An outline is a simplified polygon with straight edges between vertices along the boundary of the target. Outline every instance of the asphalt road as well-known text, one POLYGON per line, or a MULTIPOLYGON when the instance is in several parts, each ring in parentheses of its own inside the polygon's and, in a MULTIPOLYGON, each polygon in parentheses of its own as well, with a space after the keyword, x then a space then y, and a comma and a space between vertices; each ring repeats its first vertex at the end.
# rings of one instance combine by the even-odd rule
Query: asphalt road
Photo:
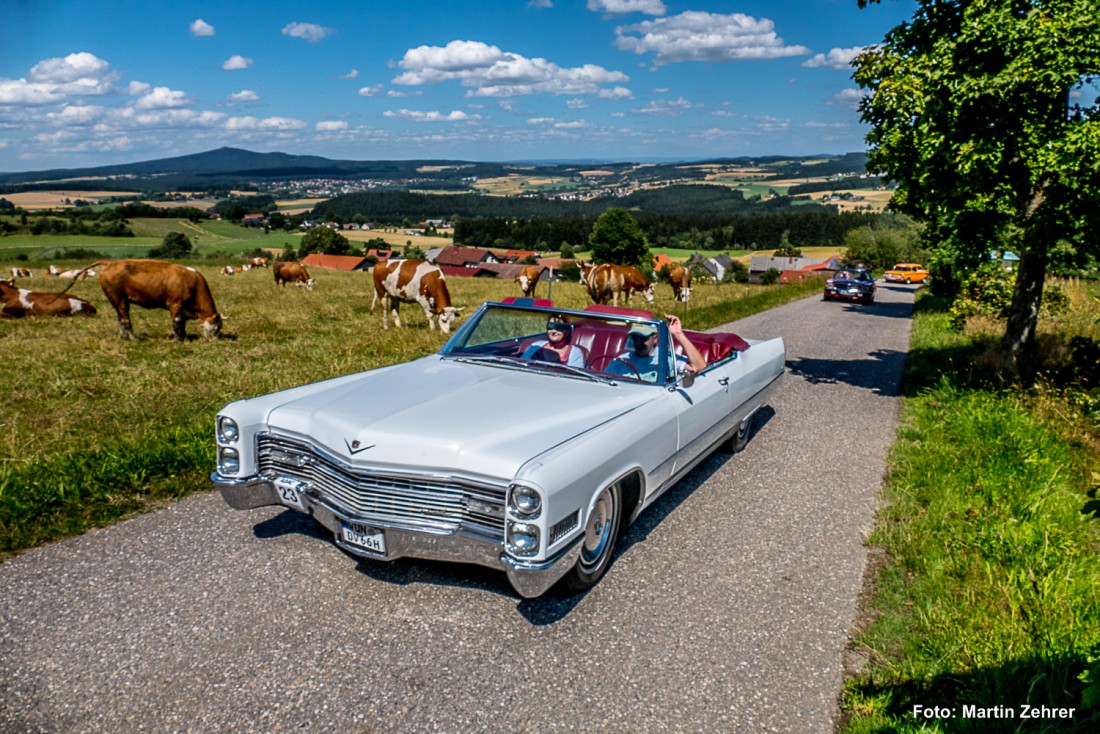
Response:
POLYGON ((710 457, 645 513, 628 532, 606 577, 584 596, 522 600, 502 575, 476 567, 408 560, 379 565, 341 553, 306 517, 273 508, 234 512, 213 492, 100 531, 25 553, 0 565, 0 732, 551 732, 596 731, 681 732, 832 732, 837 718, 844 656, 867 558, 865 547, 899 410, 899 383, 910 330, 912 288, 883 285, 872 308, 807 299, 723 327, 751 338, 785 337, 788 374, 743 454, 710 457))

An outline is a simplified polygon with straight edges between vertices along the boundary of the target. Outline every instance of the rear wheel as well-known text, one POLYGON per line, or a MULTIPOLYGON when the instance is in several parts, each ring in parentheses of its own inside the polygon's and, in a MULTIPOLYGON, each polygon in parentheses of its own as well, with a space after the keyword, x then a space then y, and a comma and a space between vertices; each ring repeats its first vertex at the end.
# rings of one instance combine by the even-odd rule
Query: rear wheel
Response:
POLYGON ((589 514, 584 533, 580 555, 575 565, 563 578, 564 586, 573 591, 582 591, 594 585, 604 573, 609 565, 618 538, 622 512, 622 491, 619 483, 614 483, 603 490, 597 499, 594 507, 589 514))
POLYGON ((743 450, 746 446, 749 440, 752 430, 752 426, 755 412, 741 422, 731 436, 723 441, 719 446, 719 450, 725 453, 737 453, 743 450))

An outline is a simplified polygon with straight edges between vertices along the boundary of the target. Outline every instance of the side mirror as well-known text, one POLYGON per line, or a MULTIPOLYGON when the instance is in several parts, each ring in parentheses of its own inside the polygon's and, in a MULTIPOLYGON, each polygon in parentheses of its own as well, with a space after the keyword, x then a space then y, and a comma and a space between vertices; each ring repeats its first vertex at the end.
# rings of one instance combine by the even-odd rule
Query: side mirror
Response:
POLYGON ((685 389, 690 388, 694 383, 696 376, 694 372, 689 371, 685 371, 681 377, 679 382, 681 387, 685 389))

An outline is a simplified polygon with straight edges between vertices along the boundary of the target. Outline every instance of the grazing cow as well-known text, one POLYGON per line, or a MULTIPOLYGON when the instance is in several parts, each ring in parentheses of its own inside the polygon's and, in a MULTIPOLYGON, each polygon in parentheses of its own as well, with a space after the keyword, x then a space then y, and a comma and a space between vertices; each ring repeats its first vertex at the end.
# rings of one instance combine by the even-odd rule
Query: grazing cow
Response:
POLYGON ((237 270, 232 266, 223 266, 220 272, 224 276, 233 276, 237 270))
POLYGON ((269 268, 269 259, 265 257, 255 257, 251 259, 250 265, 256 267, 269 268))
POLYGON ((523 267, 515 279, 515 282, 520 285, 522 292, 525 297, 530 297, 534 294, 540 275, 539 269, 531 264, 523 267))
POLYGON ((308 290, 312 290, 315 283, 301 263, 283 262, 279 261, 274 264, 273 271, 275 283, 285 287, 285 283, 292 283, 296 286, 305 286, 308 290))
POLYGON ((242 272, 246 272, 248 271, 252 268, 252 264, 245 264, 241 266, 240 266, 239 270, 242 272))
POLYGON ((47 268, 47 274, 51 276, 59 276, 62 271, 55 264, 50 264, 47 268))
POLYGON ((19 277, 32 277, 32 273, 27 268, 19 267, 12 267, 11 270, 11 276, 13 279, 19 277))
MULTIPOLYGON (((158 260, 126 259, 112 261, 99 261, 87 267, 102 266, 100 285, 107 299, 116 310, 122 339, 138 339, 132 329, 129 312, 131 303, 147 309, 160 308, 168 310, 171 317, 174 340, 182 342, 186 336, 185 329, 188 318, 199 321, 204 337, 219 338, 224 319, 217 311, 206 279, 193 268, 158 260)), ((77 281, 73 278, 66 290, 77 281)))
POLYGON ((44 316, 65 316, 78 314, 92 316, 96 315, 96 309, 88 302, 72 296, 63 296, 50 292, 36 292, 15 287, 14 279, 0 282, 0 317, 9 318, 44 316))
POLYGON ((674 299, 679 300, 684 302, 688 302, 690 296, 691 276, 690 270, 679 264, 674 264, 669 267, 668 272, 669 282, 673 291, 674 299))
POLYGON ((95 277, 96 274, 94 270, 84 269, 86 270, 70 270, 60 271, 54 275, 65 280, 73 280, 71 279, 83 280, 88 277, 95 277))
POLYGON ((634 267, 605 263, 583 267, 581 277, 594 303, 605 304, 609 301, 618 306, 619 293, 623 295, 624 303, 628 302, 630 295, 639 292, 649 304, 654 302, 654 286, 634 267))
POLYGON ((445 334, 449 333, 456 316, 463 309, 452 306, 444 275, 438 267, 422 259, 378 261, 373 270, 373 279, 375 291, 370 310, 372 314, 376 306, 381 299, 383 328, 388 328, 387 316, 391 305, 395 325, 400 327, 399 312, 399 302, 419 303, 424 310, 430 329, 436 328, 434 321, 437 316, 440 329, 445 334))

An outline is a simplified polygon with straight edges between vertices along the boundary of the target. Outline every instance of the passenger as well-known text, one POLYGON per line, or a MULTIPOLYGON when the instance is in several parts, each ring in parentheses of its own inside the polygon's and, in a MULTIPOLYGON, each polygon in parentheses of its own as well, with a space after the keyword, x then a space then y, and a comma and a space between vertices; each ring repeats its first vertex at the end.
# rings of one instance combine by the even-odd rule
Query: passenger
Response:
MULTIPOLYGON (((628 343, 632 350, 623 353, 609 363, 604 372, 621 376, 639 378, 648 382, 656 382, 659 371, 659 337, 657 327, 651 324, 633 324, 628 335, 628 343)), ((686 370, 696 373, 700 372, 706 367, 706 360, 691 341, 684 335, 682 325, 677 316, 665 314, 670 335, 683 347, 684 355, 676 355, 676 374, 680 375, 686 370)))
POLYGON ((573 326, 560 316, 556 316, 548 320, 546 328, 547 339, 534 342, 523 354, 522 358, 528 360, 563 363, 574 367, 585 368, 585 357, 583 349, 571 344, 573 326))

